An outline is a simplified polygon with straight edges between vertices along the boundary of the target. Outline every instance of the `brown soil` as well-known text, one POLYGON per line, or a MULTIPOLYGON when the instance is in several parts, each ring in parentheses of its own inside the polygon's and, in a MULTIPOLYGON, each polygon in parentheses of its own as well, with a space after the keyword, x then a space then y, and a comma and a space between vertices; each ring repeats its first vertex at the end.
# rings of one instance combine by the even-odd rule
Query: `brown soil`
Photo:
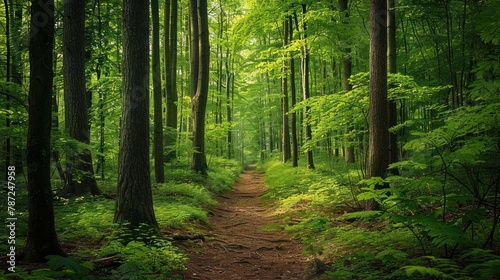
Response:
POLYGON ((265 280, 270 279, 310 279, 306 270, 307 258, 301 254, 302 249, 300 241, 280 231, 266 231, 262 229, 265 225, 276 224, 276 217, 274 217, 270 206, 262 201, 261 196, 265 193, 264 180, 264 174, 256 172, 254 166, 249 166, 233 187, 233 192, 225 193, 218 198, 218 205, 209 221, 210 226, 205 233, 206 241, 200 241, 185 249, 189 258, 187 270, 184 274, 184 279, 220 280, 237 279, 265 280))

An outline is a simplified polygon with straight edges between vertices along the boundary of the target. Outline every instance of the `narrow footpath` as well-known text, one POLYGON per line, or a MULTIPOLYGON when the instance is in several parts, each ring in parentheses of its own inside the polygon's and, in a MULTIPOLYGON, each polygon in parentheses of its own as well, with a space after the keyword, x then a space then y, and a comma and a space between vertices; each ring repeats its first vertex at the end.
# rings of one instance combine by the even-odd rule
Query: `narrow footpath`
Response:
POLYGON ((205 234, 206 241, 195 244, 186 249, 190 260, 187 265, 188 269, 184 274, 184 279, 211 280, 242 279, 258 280, 279 279, 311 279, 306 276, 306 257, 301 254, 302 249, 300 241, 282 232, 266 231, 261 228, 275 222, 272 212, 260 198, 265 193, 264 180, 264 174, 255 172, 255 166, 249 166, 245 172, 241 174, 232 191, 219 196, 217 209, 213 213, 209 221, 210 225, 208 230, 205 234))

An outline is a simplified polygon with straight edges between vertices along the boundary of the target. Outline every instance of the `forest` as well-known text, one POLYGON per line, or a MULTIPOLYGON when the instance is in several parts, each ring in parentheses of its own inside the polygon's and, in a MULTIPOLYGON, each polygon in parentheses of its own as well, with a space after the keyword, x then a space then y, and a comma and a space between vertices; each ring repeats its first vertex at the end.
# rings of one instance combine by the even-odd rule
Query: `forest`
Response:
POLYGON ((0 233, 1 279, 500 279, 500 0, 214 0, 5 0, 0 3, 0 217, 3 222, 0 233))

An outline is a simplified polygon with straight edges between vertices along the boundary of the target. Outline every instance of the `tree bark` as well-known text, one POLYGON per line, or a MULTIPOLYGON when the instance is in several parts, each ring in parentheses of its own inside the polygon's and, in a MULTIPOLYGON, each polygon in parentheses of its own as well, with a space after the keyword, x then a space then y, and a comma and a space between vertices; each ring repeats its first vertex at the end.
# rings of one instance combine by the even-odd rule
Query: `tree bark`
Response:
MULTIPOLYGON (((388 46, 387 50, 388 64, 388 69, 389 73, 397 73, 396 54, 396 31, 395 8, 395 0, 387 0, 387 5, 388 9, 387 16, 387 42, 388 46)), ((398 162, 399 158, 398 142, 398 137, 396 132, 389 132, 389 153, 390 151, 389 164, 398 162)), ((397 104, 395 100, 391 99, 388 102, 389 118, 389 127, 393 127, 397 125, 397 104)), ((392 168, 388 171, 394 175, 399 175, 399 168, 392 168)))
POLYGON ((154 108, 154 153, 155 183, 164 183, 164 178, 163 135, 163 115, 161 79, 160 60, 160 47, 159 38, 160 34, 159 25, 159 7, 158 0, 151 0, 152 20, 152 56, 153 86, 154 108))
MULTIPOLYGON (((295 73, 295 60, 292 54, 290 60, 290 80, 291 102, 291 106, 292 110, 291 117, 291 129, 292 161, 292 167, 298 167, 298 151, 297 128, 297 115, 295 110, 296 100, 297 100, 296 96, 295 73)), ((289 42, 291 43, 293 40, 293 21, 292 16, 288 16, 289 32, 289 42)))
MULTIPOLYGON (((310 56, 307 44, 307 25, 305 20, 305 16, 307 12, 306 4, 302 4, 302 12, 304 17, 303 21, 303 25, 304 39, 305 41, 303 49, 302 68, 302 79, 303 95, 303 99, 306 104, 304 111, 305 131, 305 141, 310 141, 312 138, 312 131, 311 126, 309 122, 309 114, 310 108, 307 104, 307 100, 308 100, 310 96, 309 81, 309 66, 310 56)), ((308 147, 306 151, 306 165, 308 169, 314 169, 313 153, 312 148, 308 147)))
MULTIPOLYGON (((281 98, 282 104, 282 145, 283 149, 282 154, 282 158, 283 164, 290 160, 291 156, 290 135, 290 130, 288 113, 289 109, 288 81, 287 76, 287 59, 283 59, 281 85, 282 94, 281 98)), ((284 20, 283 25, 284 34, 283 37, 283 46, 285 49, 288 44, 289 34, 289 27, 288 20, 284 20)))
POLYGON ((370 80, 369 89, 370 93, 369 116, 369 141, 367 178, 380 177, 385 178, 389 161, 389 137, 388 128, 387 71, 387 29, 386 20, 387 4, 386 0, 370 0, 370 80))
MULTIPOLYGON (((196 82, 196 86, 191 85, 193 130, 193 144, 192 169, 204 175, 207 175, 207 167, 205 151, 205 123, 206 107, 208 96, 209 74, 210 51, 208 27, 208 23, 207 0, 190 0, 191 18, 191 42, 192 54, 191 58, 192 72, 197 70, 196 79, 192 79, 191 83, 196 82)), ((193 72, 191 77, 194 78, 193 72)))
POLYGON ((134 228, 143 223, 157 229, 157 222, 154 213, 150 177, 149 144, 149 0, 123 0, 123 84, 122 123, 120 140, 117 193, 114 222, 121 223, 127 222, 134 228))
MULTIPOLYGON (((10 41, 11 49, 11 62, 10 81, 22 87, 23 83, 23 60, 21 55, 22 53, 22 44, 24 43, 24 39, 20 36, 12 36, 12 34, 16 34, 20 32, 22 28, 23 22, 23 7, 20 5, 13 5, 13 1, 9 1, 10 3, 10 9, 9 9, 11 16, 10 25, 11 43, 10 41)), ((24 148, 20 145, 11 145, 12 152, 13 162, 16 168, 16 174, 24 174, 24 157, 25 153, 24 148)))
POLYGON ((227 49, 225 66, 226 70, 226 112, 228 125, 226 138, 227 142, 227 158, 230 159, 233 157, 232 129, 232 92, 232 85, 234 85, 234 80, 232 76, 231 68, 233 67, 233 63, 230 63, 230 54, 229 49, 227 49))
MULTIPOLYGON (((342 49, 343 53, 342 64, 342 86, 344 91, 348 91, 352 90, 352 86, 349 81, 349 79, 352 73, 351 47, 346 47, 342 49)), ((346 163, 355 163, 355 154, 354 147, 353 143, 347 143, 345 148, 344 159, 346 163)), ((348 20, 349 16, 348 5, 348 0, 339 0, 339 8, 341 14, 343 14, 343 18, 342 23, 346 25, 349 24, 348 20)), ((350 130, 354 129, 350 126, 350 130)))
MULTIPOLYGON (((5 31, 6 41, 6 80, 8 83, 11 79, 11 48, 10 19, 11 19, 9 10, 10 6, 7 0, 4 0, 5 16, 5 27, 6 33, 5 31)), ((11 163, 11 140, 9 136, 5 140, 5 165, 1 167, 4 172, 5 176, 5 181, 7 181, 8 173, 8 168, 11 163)), ((11 122, 10 117, 8 114, 6 117, 5 128, 9 129, 11 122)), ((10 97, 6 95, 6 106, 5 108, 8 112, 10 109, 10 97)))
POLYGON ((43 262, 46 255, 65 255, 59 244, 55 228, 52 192, 50 178, 50 159, 51 107, 51 100, 53 81, 53 74, 52 61, 54 45, 54 0, 33 0, 31 4, 31 19, 29 49, 30 65, 29 110, 27 147, 28 181, 27 185, 28 197, 28 227, 26 241, 23 253, 24 260, 28 262, 43 262))
MULTIPOLYGON (((166 126, 171 128, 171 132, 177 132, 178 121, 177 116, 178 108, 177 104, 178 100, 177 87, 177 30, 178 8, 178 0, 170 0, 166 1, 165 5, 170 5, 170 8, 164 7, 169 12, 165 14, 165 29, 169 29, 165 35, 165 40, 168 40, 168 43, 165 43, 165 53, 166 93, 166 126)), ((168 133, 166 141, 167 145, 171 147, 175 146, 177 137, 176 133, 168 133)), ((175 149, 170 149, 167 153, 166 157, 169 162, 176 157, 176 153, 175 149)))
MULTIPOLYGON (((85 2, 77 0, 64 0, 63 53, 64 92, 65 110, 65 123, 66 131, 70 137, 84 144, 90 144, 90 129, 88 119, 88 102, 85 81, 85 2)), ((64 188, 59 195, 63 196, 72 195, 82 195, 88 193, 97 196, 100 192, 95 181, 90 150, 77 148, 77 151, 68 151, 66 162, 66 183, 64 188)))

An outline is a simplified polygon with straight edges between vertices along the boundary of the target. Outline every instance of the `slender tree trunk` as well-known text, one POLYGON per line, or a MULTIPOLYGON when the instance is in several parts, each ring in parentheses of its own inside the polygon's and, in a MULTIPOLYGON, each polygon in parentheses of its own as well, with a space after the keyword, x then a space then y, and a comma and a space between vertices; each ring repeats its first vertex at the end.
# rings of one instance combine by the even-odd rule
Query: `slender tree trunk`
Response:
POLYGON ((160 34, 159 25, 159 7, 158 0, 151 0, 152 22, 152 68, 154 107, 154 155, 155 177, 155 183, 164 183, 164 175, 163 138, 162 93, 161 85, 160 54, 160 42, 159 38, 160 34))
MULTIPOLYGON (((370 81, 369 88, 370 94, 369 117, 369 141, 367 178, 375 177, 386 177, 389 160, 388 106, 387 93, 387 17, 387 0, 370 0, 370 81)), ((376 208, 376 205, 372 205, 368 208, 376 208)))
MULTIPOLYGON (((395 0, 387 0, 387 5, 388 9, 387 16, 387 29, 388 33, 387 44, 388 69, 389 73, 397 73, 396 58, 396 30, 395 7, 395 0)), ((389 153, 390 151, 389 164, 398 162, 399 155, 398 144, 397 145, 398 138, 396 132, 390 132, 389 137, 389 153)), ((397 124, 397 104, 394 99, 390 99, 388 104, 389 116, 389 127, 395 127, 397 124)), ((388 171, 394 175, 399 175, 399 168, 392 168, 388 171)))
POLYGON ((120 140, 117 193, 114 222, 119 223, 129 222, 131 227, 136 227, 143 223, 157 229, 157 222, 154 213, 150 177, 149 144, 149 0, 123 0, 123 86, 122 123, 120 140))
MULTIPOLYGON (((99 108, 99 151, 100 155, 98 157, 98 168, 96 169, 96 173, 101 173, 101 180, 105 180, 105 158, 104 154, 105 138, 105 113, 104 109, 105 101, 105 93, 102 89, 98 88, 99 108)), ((101 1, 97 0, 98 29, 98 34, 102 34, 102 24, 101 1)), ((98 62, 96 68, 96 77, 98 81, 101 79, 101 72, 103 61, 103 54, 99 52, 98 62)), ((102 40, 98 40, 99 49, 102 50, 102 40)))
MULTIPOLYGON (((85 81, 85 5, 84 1, 74 0, 64 0, 63 55, 64 89, 65 113, 65 124, 66 130, 70 137, 84 144, 90 144, 90 129, 88 119, 88 102, 85 81)), ((90 193, 97 196, 100 192, 95 181, 91 154, 88 149, 79 149, 76 151, 68 151, 66 163, 66 184, 60 195, 64 196, 69 195, 82 195, 86 193, 90 193)))
MULTIPOLYGON (((297 115, 295 110, 296 100, 297 100, 296 96, 295 73, 295 60, 292 54, 290 60, 290 80, 291 102, 291 106, 292 110, 291 117, 291 129, 292 159, 292 167, 298 167, 298 150, 297 127, 297 115)), ((289 40, 291 44, 293 40, 293 21, 292 16, 288 16, 289 32, 289 40)))
POLYGON ((189 0, 189 11, 190 43, 189 47, 190 51, 189 59, 190 63, 190 93, 192 99, 196 94, 198 85, 199 65, 199 34, 198 17, 197 0, 189 0))
MULTIPOLYGON (((10 55, 11 59, 10 63, 11 67, 10 75, 11 75, 10 81, 16 84, 21 88, 23 85, 23 61, 21 55, 21 50, 23 42, 23 38, 19 36, 12 36, 12 34, 16 34, 21 32, 23 21, 22 23, 23 18, 22 13, 23 13, 21 5, 13 5, 14 1, 10 1, 10 30, 9 32, 11 37, 10 42, 11 48, 10 55)), ((20 142, 15 145, 11 145, 12 156, 13 162, 16 168, 16 174, 24 174, 24 161, 23 161, 25 153, 23 145, 20 142)))
MULTIPOLYGON (((4 0, 5 16, 6 20, 5 29, 6 30, 5 34, 6 38, 6 80, 8 83, 11 79, 11 48, 10 21, 10 17, 9 4, 7 0, 4 0)), ((7 181, 8 172, 8 168, 11 163, 11 140, 8 135, 4 142, 5 148, 5 164, 2 169, 5 175, 5 181, 7 181)), ((8 130, 11 124, 10 116, 7 114, 5 126, 8 130)), ((8 111, 10 110, 10 98, 8 95, 6 98, 6 105, 5 109, 8 111)))
MULTIPOLYGON (((164 20, 165 24, 165 30, 169 29, 165 33, 165 56, 166 90, 166 126, 171 128, 167 136, 166 141, 168 146, 174 147, 176 142, 178 121, 177 114, 178 110, 177 77, 177 42, 178 34, 177 36, 178 6, 178 0, 167 0, 164 5, 170 5, 170 8, 165 7, 165 16, 164 20)), ((169 149, 166 155, 168 162, 176 157, 176 153, 175 149, 169 149)))
MULTIPOLYGON (((283 149, 282 154, 282 161, 285 163, 290 160, 291 156, 290 137, 290 130, 288 113, 289 109, 288 81, 287 76, 287 60, 285 59, 283 60, 282 71, 281 86, 282 94, 281 98, 282 106, 282 145, 283 149)), ((289 27, 288 20, 283 21, 283 28, 284 32, 283 39, 283 47, 286 47, 288 45, 289 33, 289 27)))
MULTIPOLYGON (((56 83, 53 83, 52 98, 52 129, 55 131, 59 131, 59 107, 56 83)), ((58 149, 54 148, 52 151, 52 157, 56 167, 56 169, 61 180, 63 186, 67 185, 66 184, 66 175, 63 168, 61 164, 61 157, 58 149)), ((57 60, 56 56, 53 59, 53 72, 57 74, 57 60)))
MULTIPOLYGON (((310 56, 307 44, 307 26, 305 18, 307 11, 306 4, 302 4, 303 22, 303 27, 304 37, 305 43, 303 48, 302 69, 302 79, 303 95, 303 99, 306 104, 305 108, 304 113, 305 123, 305 141, 311 141, 312 137, 312 131, 311 126, 309 122, 309 112, 310 108, 307 104, 307 102, 310 96, 309 81, 309 66, 310 56)), ((314 169, 313 152, 310 146, 306 151, 306 165, 308 169, 314 169)))
MULTIPOLYGON (((274 149, 274 139, 273 135, 274 133, 271 110, 269 110, 268 117, 268 124, 269 144, 269 154, 272 154, 274 149)), ((265 75, 266 81, 266 94, 267 104, 272 104, 271 97, 272 92, 271 94, 270 79, 269 74, 267 71, 265 75)), ((267 146, 267 145, 268 144, 264 145, 267 146)))
MULTIPOLYGON (((192 52, 191 60, 198 60, 194 65, 197 65, 198 74, 195 81, 193 78, 192 82, 196 82, 196 92, 191 92, 192 98, 193 139, 192 169, 204 175, 207 175, 207 167, 205 151, 205 124, 206 106, 208 97, 209 77, 210 47, 209 43, 208 22, 207 0, 190 0, 191 16, 191 23, 192 49, 197 51, 196 55, 192 52), (193 28, 196 24, 197 28, 193 28)), ((190 71, 195 71, 197 67, 193 67, 190 71)))
POLYGON ((52 120, 51 115, 51 102, 53 79, 52 61, 54 46, 53 42, 54 32, 54 0, 33 0, 31 4, 31 20, 29 49, 30 63, 29 112, 27 146, 28 180, 27 188, 28 194, 28 227, 25 245, 23 253, 24 260, 28 262, 43 262, 46 255, 64 255, 59 243, 55 229, 52 192, 50 178, 50 137, 52 120))
MULTIPOLYGON (((342 74, 342 87, 344 91, 348 91, 352 90, 352 86, 349 81, 352 71, 351 49, 352 48, 348 47, 343 48, 342 71, 341 76, 342 74)), ((345 148, 344 159, 346 163, 355 163, 355 157, 354 144, 350 141, 345 148)), ((350 23, 349 22, 348 0, 339 0, 339 5, 341 14, 343 14, 343 18, 342 23, 346 25, 350 23)), ((350 126, 350 130, 354 129, 350 126)))
POLYGON ((233 63, 230 63, 230 52, 227 48, 226 57, 226 66, 225 64, 226 72, 226 112, 228 125, 226 138, 227 142, 227 158, 230 159, 233 157, 232 128, 232 97, 231 92, 233 80, 231 69, 232 69, 233 63))

